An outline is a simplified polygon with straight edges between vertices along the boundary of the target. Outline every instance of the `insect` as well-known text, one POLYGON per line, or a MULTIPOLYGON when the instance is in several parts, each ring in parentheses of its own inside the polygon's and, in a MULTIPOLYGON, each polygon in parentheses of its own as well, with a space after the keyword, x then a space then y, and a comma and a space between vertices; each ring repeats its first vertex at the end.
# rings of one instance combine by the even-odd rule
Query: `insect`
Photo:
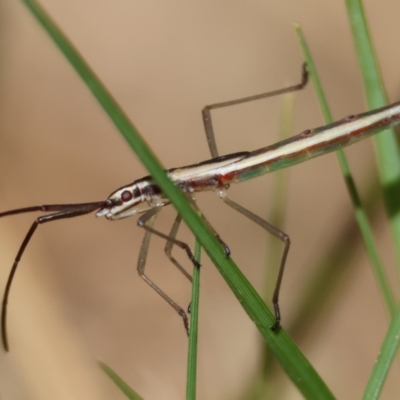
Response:
MULTIPOLYGON (((284 248, 272 300, 275 316, 275 322, 271 328, 275 330, 279 328, 281 318, 279 304, 279 294, 290 243, 289 236, 260 217, 228 198, 226 192, 231 183, 237 183, 338 150, 400 123, 400 102, 358 115, 351 115, 337 122, 303 132, 297 135, 269 146, 253 151, 246 151, 220 156, 217 150, 211 117, 211 110, 300 90, 307 84, 308 74, 305 63, 302 69, 302 78, 299 84, 282 89, 258 95, 206 106, 202 112, 204 126, 208 143, 212 158, 200 163, 172 169, 166 171, 168 176, 187 196, 192 205, 197 208, 193 196, 195 192, 215 191, 225 203, 257 224, 283 242, 284 248)), ((116 190, 106 200, 90 203, 42 205, 11 210, 0 213, 0 217, 32 212, 50 213, 38 217, 28 231, 18 251, 7 281, 3 297, 1 322, 3 347, 7 352, 9 348, 6 327, 7 306, 11 285, 19 263, 28 244, 39 225, 56 220, 81 216, 96 211, 97 218, 104 216, 109 220, 117 220, 138 215, 137 225, 144 229, 145 233, 138 257, 137 268, 139 274, 182 318, 185 329, 189 334, 189 322, 185 310, 176 303, 144 273, 151 235, 154 234, 166 240, 165 253, 170 260, 190 281, 192 276, 173 258, 171 252, 174 245, 183 249, 195 266, 199 267, 188 245, 175 238, 182 218, 178 215, 169 234, 157 230, 153 227, 156 216, 170 202, 150 176, 146 176, 116 190)), ((202 217, 220 242, 227 256, 231 252, 206 219, 202 217)))

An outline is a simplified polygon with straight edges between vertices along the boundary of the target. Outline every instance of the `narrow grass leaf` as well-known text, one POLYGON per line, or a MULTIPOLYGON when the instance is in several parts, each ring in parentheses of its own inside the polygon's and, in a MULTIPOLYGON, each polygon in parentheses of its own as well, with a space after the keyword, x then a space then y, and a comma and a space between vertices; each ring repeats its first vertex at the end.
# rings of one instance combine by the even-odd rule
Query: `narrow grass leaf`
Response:
MULTIPOLYGON (((192 283, 192 295, 190 307, 190 328, 188 352, 187 378, 186 395, 186 400, 196 400, 197 376, 197 363, 198 341, 198 328, 199 306, 200 284, 200 274, 201 268, 195 267, 193 268, 192 283)), ((194 256, 196 260, 200 263, 201 249, 200 245, 196 240, 194 256)))
MULTIPOLYGON (((400 277, 400 157, 399 144, 394 129, 390 129, 374 137, 375 147, 381 182, 387 215, 388 215, 392 233, 396 246, 396 250, 398 273, 400 277)), ((369 109, 377 108, 385 105, 388 103, 378 63, 370 36, 362 3, 360 0, 345 0, 346 4, 358 60, 364 85, 366 98, 369 109)))
POLYGON ((400 306, 398 308, 387 332, 379 353, 377 360, 374 366, 370 377, 362 398, 364 400, 377 400, 380 395, 389 371, 399 346, 400 336, 400 306))
MULTIPOLYGON (((357 223, 363 238, 369 259, 379 287, 385 302, 389 315, 393 315, 395 311, 395 302, 393 294, 391 290, 387 276, 376 247, 372 231, 367 216, 367 214, 363 206, 348 164, 347 159, 343 150, 336 152, 341 170, 352 202, 357 223)), ((307 44, 299 26, 297 26, 296 30, 310 73, 326 123, 332 123, 333 119, 314 64, 307 44)))
POLYGON ((144 400, 141 396, 134 391, 122 378, 120 378, 118 374, 109 367, 106 363, 99 361, 98 363, 101 368, 116 385, 125 395, 128 399, 133 400, 144 400))

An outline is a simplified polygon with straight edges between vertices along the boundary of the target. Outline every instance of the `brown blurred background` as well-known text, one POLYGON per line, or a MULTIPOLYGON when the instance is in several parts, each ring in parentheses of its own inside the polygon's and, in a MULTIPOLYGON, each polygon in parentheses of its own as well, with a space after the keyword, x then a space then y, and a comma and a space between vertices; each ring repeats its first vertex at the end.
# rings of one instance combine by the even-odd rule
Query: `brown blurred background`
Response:
MULTIPOLYGON (((161 1, 71 1, 43 0, 42 4, 66 33, 126 111, 167 168, 193 163, 209 158, 200 115, 203 105, 272 90, 299 81, 302 57, 293 29, 294 21, 300 24, 309 42, 335 118, 365 110, 362 87, 349 28, 344 2, 296 1, 217 1, 207 2, 161 1)), ((138 277, 135 268, 142 235, 133 218, 114 223, 88 216, 40 226, 22 261, 11 294, 8 323, 11 354, 0 353, 0 398, 5 399, 124 399, 95 363, 103 359, 146 399, 184 399, 187 338, 177 315, 138 277)), ((0 3, 0 210, 32 205, 102 200, 114 189, 147 174, 81 81, 21 2, 6 0, 0 3)), ((358 247, 337 294, 324 310, 324 318, 313 321, 295 340, 339 399, 360 398, 389 322, 362 246, 358 247)), ((296 306, 317 260, 323 256, 346 222, 351 206, 334 154, 297 166, 291 170, 285 227, 293 242, 281 295, 283 325, 289 327, 295 318, 296 306)), ((199 399, 235 399, 244 391, 260 361, 260 336, 207 257, 203 255, 199 357, 199 399)), ((214 117, 220 153, 255 149, 277 140, 281 99, 275 99, 215 112, 214 117)), ((222 204, 212 193, 198 196, 203 211, 232 250, 232 257, 259 290, 266 253, 264 232, 222 204)), ((390 100, 400 99, 400 60, 398 49, 400 2, 367 1, 364 5, 390 100)), ((162 240, 153 240, 148 274, 184 307, 190 299, 190 286, 165 260, 162 240)), ((2 287, 20 244, 35 215, 27 215, 0 220, 0 283, 2 287)), ((231 188, 231 197, 260 215, 268 215, 272 175, 231 188)), ((296 96, 295 133, 324 124, 311 86, 296 96)), ((362 143, 346 151, 361 190, 377 171, 371 163, 373 152, 371 142, 362 143)), ((394 257, 386 223, 381 217, 373 227, 384 262, 393 270, 394 257)), ((300 399, 300 393, 282 373, 273 398, 300 399)), ((381 398, 392 399, 398 386, 394 377, 399 372, 396 363, 381 398)), ((166 232, 174 216, 172 207, 159 218, 158 227, 166 232)), ((180 236, 193 243, 185 227, 180 236)))

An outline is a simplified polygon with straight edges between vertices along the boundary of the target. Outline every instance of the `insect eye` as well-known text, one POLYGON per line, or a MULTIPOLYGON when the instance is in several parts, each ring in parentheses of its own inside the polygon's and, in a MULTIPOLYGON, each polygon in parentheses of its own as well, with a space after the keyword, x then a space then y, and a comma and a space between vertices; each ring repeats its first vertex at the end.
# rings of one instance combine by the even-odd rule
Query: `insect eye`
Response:
POLYGON ((128 190, 124 190, 121 194, 121 199, 123 202, 127 202, 131 200, 133 196, 132 197, 132 192, 128 190))

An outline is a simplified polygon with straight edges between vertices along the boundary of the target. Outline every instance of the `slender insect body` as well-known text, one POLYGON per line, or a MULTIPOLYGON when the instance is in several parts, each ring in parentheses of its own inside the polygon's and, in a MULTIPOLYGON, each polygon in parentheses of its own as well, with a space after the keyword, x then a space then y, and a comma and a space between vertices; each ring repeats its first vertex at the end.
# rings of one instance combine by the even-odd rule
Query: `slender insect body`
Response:
MULTIPOLYGON (((202 191, 216 191, 222 201, 282 241, 284 248, 272 300, 275 314, 275 321, 271 328, 275 331, 280 325, 279 294, 290 243, 288 235, 253 213, 230 199, 225 192, 231 183, 238 183, 342 148, 400 123, 400 102, 395 104, 365 113, 347 117, 335 123, 302 132, 298 135, 269 146, 250 152, 240 152, 222 156, 218 155, 211 119, 211 110, 269 97, 302 89, 309 79, 305 64, 302 70, 302 78, 299 84, 272 92, 208 106, 202 112, 204 125, 212 159, 179 168, 167 170, 166 174, 187 196, 192 205, 199 213, 204 222, 215 235, 221 244, 226 256, 230 256, 230 250, 197 207, 193 197, 194 193, 202 191)), ((3 346, 8 351, 6 327, 7 304, 11 286, 17 267, 28 244, 38 226, 51 221, 83 215, 96 211, 97 218, 104 216, 109 220, 117 220, 138 215, 137 225, 145 229, 145 233, 138 259, 137 268, 139 274, 178 314, 182 319, 187 333, 189 333, 189 321, 185 311, 144 274, 151 234, 154 234, 166 240, 165 253, 170 260, 190 282, 192 278, 170 253, 174 245, 183 249, 195 267, 199 267, 188 245, 176 238, 182 216, 177 216, 169 234, 158 231, 153 226, 156 217, 163 207, 170 203, 160 188, 149 175, 114 191, 106 200, 97 202, 72 204, 55 204, 22 208, 0 213, 0 217, 31 212, 44 212, 49 214, 39 216, 32 224, 19 249, 7 281, 2 304, 1 322, 3 346)))

